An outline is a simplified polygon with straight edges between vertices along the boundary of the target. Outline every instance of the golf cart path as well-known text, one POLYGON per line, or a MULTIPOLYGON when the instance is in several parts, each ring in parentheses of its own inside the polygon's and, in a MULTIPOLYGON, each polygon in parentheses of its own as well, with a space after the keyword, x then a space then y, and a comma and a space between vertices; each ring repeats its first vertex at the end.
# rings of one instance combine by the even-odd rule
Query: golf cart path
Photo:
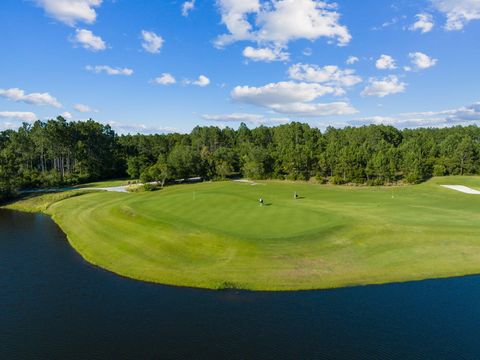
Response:
POLYGON ((457 191, 468 194, 476 195, 480 195, 480 191, 464 186, 460 185, 441 185, 442 187, 457 191))

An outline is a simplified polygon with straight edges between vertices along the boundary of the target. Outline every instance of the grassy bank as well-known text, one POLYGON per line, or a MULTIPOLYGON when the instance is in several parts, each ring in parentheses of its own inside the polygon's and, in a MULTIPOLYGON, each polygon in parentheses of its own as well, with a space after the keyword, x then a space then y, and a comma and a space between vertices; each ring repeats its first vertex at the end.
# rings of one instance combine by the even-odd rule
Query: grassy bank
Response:
POLYGON ((415 186, 369 188, 332 186, 274 182, 261 182, 256 185, 228 182, 173 186, 157 192, 128 194, 97 192, 73 196, 44 195, 23 200, 8 207, 19 210, 42 211, 51 215, 66 233, 71 244, 83 257, 92 263, 124 276, 165 284, 211 288, 235 287, 256 290, 287 290, 314 289, 415 280, 480 273, 480 197, 441 188, 439 184, 458 184, 480 189, 480 177, 450 177, 433 179, 426 183, 415 186), (258 202, 259 197, 264 197, 266 205, 261 207, 258 202), (292 197, 295 191, 300 195, 299 200, 292 197))

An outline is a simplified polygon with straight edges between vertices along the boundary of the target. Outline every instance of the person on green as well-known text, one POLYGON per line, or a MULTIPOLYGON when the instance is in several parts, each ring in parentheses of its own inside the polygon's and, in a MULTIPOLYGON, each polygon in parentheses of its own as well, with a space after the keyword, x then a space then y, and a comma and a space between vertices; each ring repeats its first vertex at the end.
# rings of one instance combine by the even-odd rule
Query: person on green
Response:
POLYGON ((296 192, 294 192, 294 199, 298 199, 298 193, 296 192))
POLYGON ((264 204, 264 199, 262 198, 259 199, 260 206, 263 206, 264 204))

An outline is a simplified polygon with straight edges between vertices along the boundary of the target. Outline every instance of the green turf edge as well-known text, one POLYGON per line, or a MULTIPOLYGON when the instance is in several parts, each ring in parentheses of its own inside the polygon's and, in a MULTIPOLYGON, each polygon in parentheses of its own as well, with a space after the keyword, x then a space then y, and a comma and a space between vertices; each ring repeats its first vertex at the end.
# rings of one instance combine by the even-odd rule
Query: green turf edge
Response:
MULTIPOLYGON (((190 283, 170 281, 167 279, 159 281, 137 273, 131 272, 127 269, 119 271, 103 264, 99 264, 87 253, 79 249, 74 239, 64 231, 65 226, 62 223, 55 215, 48 210, 50 206, 61 201, 67 200, 73 196, 79 196, 92 193, 91 191, 80 192, 78 191, 73 195, 58 199, 51 199, 50 203, 46 200, 46 206, 43 208, 29 206, 20 202, 7 205, 2 207, 7 209, 25 212, 36 213, 42 213, 51 217, 54 222, 60 227, 65 234, 70 245, 87 262, 95 266, 126 278, 164 285, 218 290, 224 288, 219 284, 214 285, 198 282, 192 282, 190 283)), ((399 283, 437 279, 478 275, 480 270, 438 271, 438 268, 435 275, 429 274, 411 274, 408 276, 395 276, 385 279, 383 274, 375 276, 368 276, 362 281, 335 281, 335 284, 324 284, 320 286, 315 286, 283 287, 282 286, 260 287, 251 286, 247 287, 238 286, 236 288, 240 290, 259 291, 294 291, 313 290, 330 289, 357 286, 380 285, 384 284, 399 283)), ((435 184, 452 183, 445 178, 438 181, 434 179, 435 184)), ((44 198, 53 194, 39 195, 44 198)))
POLYGON ((358 282, 338 282, 335 284, 320 286, 303 286, 291 288, 281 287, 247 287, 237 286, 230 288, 221 286, 224 284, 210 285, 203 283, 190 283, 170 281, 167 279, 159 281, 135 272, 131 273, 126 268, 125 271, 119 271, 103 264, 98 264, 89 254, 84 251, 80 250, 74 240, 67 234, 63 230, 62 223, 53 215, 47 212, 41 212, 51 217, 64 233, 70 246, 89 264, 117 275, 118 276, 134 280, 150 283, 168 286, 214 290, 234 290, 264 292, 287 292, 300 291, 325 290, 352 287, 367 286, 375 286, 389 284, 397 284, 411 282, 416 282, 430 280, 436 280, 477 275, 479 275, 480 271, 459 271, 440 273, 434 276, 430 275, 422 275, 406 277, 401 276, 387 280, 374 277, 358 282))
MULTIPOLYGON (((85 261, 94 266, 125 278, 155 284, 178 287, 212 290, 236 290, 258 292, 291 292, 300 291, 327 290, 352 287, 369 286, 376 286, 390 284, 399 284, 403 283, 445 279, 478 275, 480 274, 480 269, 476 271, 448 271, 444 273, 441 272, 433 276, 432 275, 400 276, 389 279, 380 279, 376 276, 369 278, 364 281, 342 282, 337 280, 335 284, 318 286, 309 286, 289 287, 275 286, 269 287, 241 286, 241 284, 236 284, 232 287, 226 286, 222 283, 211 285, 207 283, 187 282, 177 282, 166 279, 161 281, 139 274, 125 270, 119 271, 106 265, 99 264, 94 260, 84 251, 80 250, 75 242, 69 235, 64 232, 67 239, 70 245, 85 261)), ((63 230, 61 222, 53 215, 45 213, 47 215, 63 230)))

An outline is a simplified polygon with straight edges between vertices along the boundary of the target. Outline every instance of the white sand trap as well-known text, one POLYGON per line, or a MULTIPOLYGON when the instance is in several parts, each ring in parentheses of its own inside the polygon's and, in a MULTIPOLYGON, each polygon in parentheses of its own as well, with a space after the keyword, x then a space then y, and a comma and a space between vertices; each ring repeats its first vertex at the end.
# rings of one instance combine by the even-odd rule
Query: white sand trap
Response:
POLYGON ((245 183, 250 185, 252 186, 261 185, 259 184, 247 179, 238 179, 236 180, 232 180, 235 182, 241 183, 245 183))
POLYGON ((460 185, 441 185, 442 187, 468 194, 479 195, 480 195, 480 191, 478 191, 468 187, 460 185))

